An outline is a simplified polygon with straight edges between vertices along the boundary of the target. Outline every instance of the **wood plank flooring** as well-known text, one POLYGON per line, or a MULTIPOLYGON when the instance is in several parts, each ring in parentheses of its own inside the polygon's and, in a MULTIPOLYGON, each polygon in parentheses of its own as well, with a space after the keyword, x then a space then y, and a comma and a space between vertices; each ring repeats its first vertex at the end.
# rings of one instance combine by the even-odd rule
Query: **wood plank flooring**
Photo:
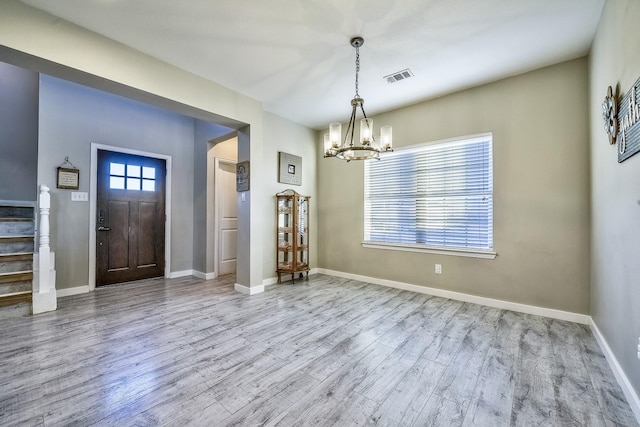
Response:
POLYGON ((140 426, 155 425, 186 426, 362 426, 639 426, 591 332, 585 326, 316 274, 307 282, 270 286, 265 293, 249 297, 233 291, 234 276, 208 281, 192 278, 169 280, 155 279, 101 288, 93 293, 60 298, 57 311, 34 316, 0 316, 0 426, 140 426))

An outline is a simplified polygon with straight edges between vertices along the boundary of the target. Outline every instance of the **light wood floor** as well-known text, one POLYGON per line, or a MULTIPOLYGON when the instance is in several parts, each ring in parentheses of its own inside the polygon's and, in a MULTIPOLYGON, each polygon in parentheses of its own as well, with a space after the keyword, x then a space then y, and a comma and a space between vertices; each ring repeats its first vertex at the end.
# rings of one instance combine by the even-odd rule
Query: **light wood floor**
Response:
POLYGON ((249 297, 233 291, 233 276, 210 282, 198 279, 152 280, 108 287, 89 294, 60 298, 58 311, 41 315, 0 318, 0 425, 115 425, 278 426, 373 425, 404 426, 638 426, 593 336, 585 326, 319 275, 306 282, 270 286, 265 293, 249 297))

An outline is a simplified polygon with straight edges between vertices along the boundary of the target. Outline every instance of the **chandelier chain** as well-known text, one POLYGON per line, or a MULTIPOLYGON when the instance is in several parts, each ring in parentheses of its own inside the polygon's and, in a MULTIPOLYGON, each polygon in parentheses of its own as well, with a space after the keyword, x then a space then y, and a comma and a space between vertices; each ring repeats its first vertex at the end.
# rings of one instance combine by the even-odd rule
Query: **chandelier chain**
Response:
POLYGON ((359 46, 356 46, 356 62, 355 60, 356 66, 355 89, 355 97, 358 98, 359 96, 359 79, 360 61, 359 50, 359 46))

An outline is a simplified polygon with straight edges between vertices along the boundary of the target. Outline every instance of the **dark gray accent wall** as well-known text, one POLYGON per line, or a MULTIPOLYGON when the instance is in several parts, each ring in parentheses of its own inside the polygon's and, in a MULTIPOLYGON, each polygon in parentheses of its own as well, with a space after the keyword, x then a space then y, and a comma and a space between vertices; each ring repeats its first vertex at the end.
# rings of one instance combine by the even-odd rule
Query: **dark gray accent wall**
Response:
POLYGON ((39 77, 37 73, 8 64, 0 62, 0 200, 36 201, 37 196, 38 114, 39 77))

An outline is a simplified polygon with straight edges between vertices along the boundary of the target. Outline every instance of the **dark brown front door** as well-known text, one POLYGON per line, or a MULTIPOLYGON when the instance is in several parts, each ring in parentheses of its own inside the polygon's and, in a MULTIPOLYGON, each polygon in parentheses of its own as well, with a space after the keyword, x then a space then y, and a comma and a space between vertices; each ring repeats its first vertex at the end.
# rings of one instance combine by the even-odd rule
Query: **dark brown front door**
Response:
POLYGON ((166 166, 164 160, 102 150, 98 150, 96 236, 96 285, 104 285, 160 276, 164 276, 165 218, 165 194, 166 166))

